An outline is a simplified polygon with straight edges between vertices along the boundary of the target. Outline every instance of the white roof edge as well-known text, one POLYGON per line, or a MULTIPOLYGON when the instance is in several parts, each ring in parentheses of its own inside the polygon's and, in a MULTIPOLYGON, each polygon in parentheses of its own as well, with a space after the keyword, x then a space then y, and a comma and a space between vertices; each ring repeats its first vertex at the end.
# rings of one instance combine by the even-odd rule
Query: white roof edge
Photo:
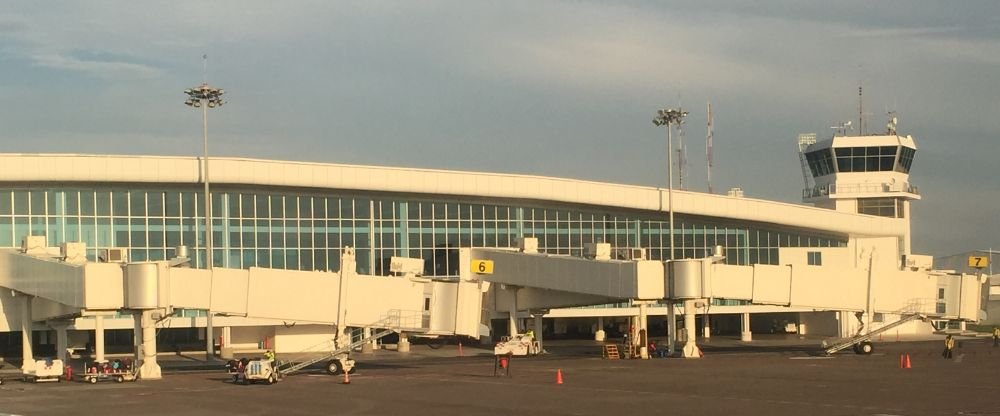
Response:
MULTIPOLYGON (((520 199, 667 212, 667 190, 662 188, 542 176, 400 167, 389 167, 210 156, 211 167, 209 171, 213 183, 304 188, 357 190, 362 191, 520 199)), ((159 183, 200 183, 199 156, 189 156, 0 153, 0 182, 159 183)), ((674 190, 675 212, 712 217, 761 222, 834 233, 880 235, 905 235, 908 221, 862 215, 784 202, 674 190)))

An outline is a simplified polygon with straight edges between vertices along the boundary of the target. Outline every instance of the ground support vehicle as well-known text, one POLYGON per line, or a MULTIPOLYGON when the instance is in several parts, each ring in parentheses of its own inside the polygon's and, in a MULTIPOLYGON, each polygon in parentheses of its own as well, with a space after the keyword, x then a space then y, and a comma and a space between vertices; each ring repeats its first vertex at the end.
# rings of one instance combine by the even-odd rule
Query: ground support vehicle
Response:
POLYGON ((63 380, 65 368, 62 360, 56 359, 35 360, 34 368, 24 373, 22 378, 26 382, 38 382, 51 381, 60 382, 63 380))
POLYGON ((263 382, 269 385, 278 382, 281 376, 274 366, 274 360, 257 359, 255 360, 249 360, 243 368, 234 375, 234 382, 240 384, 253 384, 257 382, 263 382))
POLYGON ((510 355, 521 356, 536 355, 541 352, 540 343, 532 337, 524 334, 518 334, 511 337, 503 337, 500 342, 495 345, 494 350, 494 355, 510 355))
POLYGON ((139 379, 138 370, 112 370, 114 371, 102 372, 87 372, 79 375, 80 380, 93 384, 102 381, 113 381, 118 383, 122 383, 126 381, 135 381, 139 379))

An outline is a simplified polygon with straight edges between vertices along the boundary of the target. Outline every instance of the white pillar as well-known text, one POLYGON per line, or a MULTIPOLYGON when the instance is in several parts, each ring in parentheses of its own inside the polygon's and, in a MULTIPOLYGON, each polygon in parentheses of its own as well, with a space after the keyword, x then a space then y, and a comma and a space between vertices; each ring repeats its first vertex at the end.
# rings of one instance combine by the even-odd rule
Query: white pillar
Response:
POLYGON ((668 302, 667 327, 668 348, 667 352, 669 356, 674 356, 676 349, 676 311, 674 302, 668 302))
POLYGON ((694 300, 685 300, 684 305, 684 323, 686 339, 683 349, 683 356, 686 358, 700 358, 700 352, 696 344, 696 309, 694 300))
MULTIPOLYGON (((161 379, 162 375, 160 367, 157 361, 156 334, 156 329, 151 315, 152 311, 147 310, 136 316, 140 321, 142 335, 140 377, 145 380, 156 379, 161 379)), ((102 325, 102 330, 99 335, 103 338, 103 322, 102 325)), ((103 349, 101 353, 103 359, 103 349)), ((103 340, 101 344, 103 346, 103 340)))
POLYGON ((32 335, 33 331, 32 312, 32 296, 23 295, 23 304, 21 318, 22 344, 22 371, 26 373, 34 369, 34 359, 32 347, 32 335))
POLYGON ((225 326, 221 328, 221 337, 222 339, 220 345, 220 357, 227 360, 234 358, 233 354, 233 350, 231 346, 232 340, 232 330, 231 326, 225 326))
POLYGON ((743 313, 741 317, 741 341, 748 342, 752 341, 752 334, 750 324, 750 313, 743 313))
MULTIPOLYGON (((369 353, 374 353, 374 347, 373 342, 365 342, 361 347, 361 352, 371 354, 369 353)), ((363 337, 367 339, 371 336, 371 328, 365 327, 363 330, 363 337)))
POLYGON ((602 342, 606 340, 606 333, 603 328, 604 328, 604 317, 598 317, 597 329, 594 335, 596 341, 602 342))
POLYGON ((404 332, 400 332, 399 336, 399 340, 397 346, 397 352, 406 353, 410 352, 410 345, 407 334, 404 332))
POLYGON ((214 339, 214 335, 213 314, 210 308, 206 313, 206 360, 214 360, 215 356, 214 339))
POLYGON ((101 363, 105 362, 105 337, 103 315, 97 315, 94 317, 95 327, 95 361, 101 363))
POLYGON ((517 303, 517 288, 511 286, 507 286, 508 290, 511 294, 511 301, 509 309, 509 335, 512 337, 519 333, 517 322, 517 312, 518 308, 517 303))
POLYGON ((710 339, 711 337, 710 320, 710 316, 707 312, 707 310, 706 309, 706 313, 703 314, 703 337, 706 339, 710 339))
POLYGON ((539 347, 539 353, 544 352, 543 335, 543 331, 544 327, 543 323, 543 319, 544 311, 537 311, 533 314, 534 334, 535 339, 538 343, 539 347))
POLYGON ((647 302, 640 302, 638 306, 639 308, 639 312, 637 330, 639 346, 639 354, 641 359, 649 359, 648 348, 649 343, 648 342, 649 333, 648 328, 648 312, 647 310, 648 306, 647 302))

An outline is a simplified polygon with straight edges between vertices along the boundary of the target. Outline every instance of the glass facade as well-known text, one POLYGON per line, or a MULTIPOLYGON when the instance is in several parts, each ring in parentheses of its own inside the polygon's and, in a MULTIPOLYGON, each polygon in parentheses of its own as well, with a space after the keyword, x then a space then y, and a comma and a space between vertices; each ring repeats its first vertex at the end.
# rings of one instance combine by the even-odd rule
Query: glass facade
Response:
MULTIPOLYGON (((645 248, 650 259, 668 259, 670 224, 665 213, 619 210, 613 208, 514 203, 500 200, 440 200, 332 191, 301 192, 282 189, 213 188, 213 264, 220 267, 247 268, 251 266, 302 270, 339 270, 340 248, 349 245, 356 248, 359 273, 386 275, 391 256, 423 257, 427 276, 454 276, 458 274, 458 247, 514 247, 518 237, 538 237, 540 252, 581 256, 585 243, 606 242, 617 248, 645 248)), ((24 235, 46 235, 50 246, 66 241, 85 241, 91 261, 105 248, 127 248, 132 261, 161 260, 172 256, 174 246, 187 245, 197 268, 205 265, 204 230, 204 202, 198 187, 137 187, 55 188, 33 187, 0 189, 0 247, 16 247, 24 235)), ((778 247, 827 247, 847 246, 844 236, 814 234, 767 224, 740 223, 705 217, 675 214, 675 258, 699 258, 710 254, 713 246, 724 245, 728 264, 778 264, 778 247)))

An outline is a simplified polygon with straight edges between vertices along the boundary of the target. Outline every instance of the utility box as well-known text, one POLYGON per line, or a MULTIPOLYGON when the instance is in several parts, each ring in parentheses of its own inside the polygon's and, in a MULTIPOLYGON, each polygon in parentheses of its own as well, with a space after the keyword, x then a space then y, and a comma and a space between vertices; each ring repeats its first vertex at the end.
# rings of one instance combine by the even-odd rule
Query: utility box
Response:
POLYGON ((86 263, 86 244, 82 242, 65 242, 60 245, 60 258, 62 258, 64 262, 68 263, 77 264, 86 263))
POLYGON ((528 253, 538 253, 538 239, 533 237, 522 237, 518 239, 518 247, 521 252, 528 253))
POLYGON ((585 243, 584 248, 584 256, 591 259, 600 260, 611 260, 611 243, 585 243))

